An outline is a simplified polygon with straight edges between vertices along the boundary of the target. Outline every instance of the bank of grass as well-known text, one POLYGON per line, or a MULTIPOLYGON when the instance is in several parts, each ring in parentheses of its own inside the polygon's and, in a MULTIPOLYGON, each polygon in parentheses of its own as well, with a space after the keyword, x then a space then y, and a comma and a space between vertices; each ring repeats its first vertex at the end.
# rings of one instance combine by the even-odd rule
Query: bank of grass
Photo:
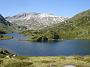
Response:
POLYGON ((20 56, 15 56, 17 57, 8 58, 10 57, 0 58, 0 66, 3 67, 63 67, 65 65, 71 64, 76 66, 77 67, 90 67, 90 56, 82 56, 84 57, 78 56, 39 56, 35 57, 35 56, 30 57, 20 56))
POLYGON ((14 37, 8 36, 0 35, 0 40, 5 40, 12 39, 14 37))

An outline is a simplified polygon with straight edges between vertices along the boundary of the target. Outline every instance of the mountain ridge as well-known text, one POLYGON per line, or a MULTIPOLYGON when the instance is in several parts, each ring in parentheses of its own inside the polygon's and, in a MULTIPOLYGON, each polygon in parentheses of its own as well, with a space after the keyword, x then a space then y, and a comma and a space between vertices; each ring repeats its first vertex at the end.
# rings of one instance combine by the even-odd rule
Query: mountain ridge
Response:
POLYGON ((35 29, 33 30, 38 29, 42 29, 44 27, 51 26, 51 25, 59 23, 64 21, 68 19, 67 17, 57 16, 54 15, 49 13, 25 13, 21 14, 18 14, 14 16, 10 17, 6 17, 6 20, 10 21, 9 22, 17 24, 19 26, 24 26, 28 29, 30 30, 31 29, 35 29))

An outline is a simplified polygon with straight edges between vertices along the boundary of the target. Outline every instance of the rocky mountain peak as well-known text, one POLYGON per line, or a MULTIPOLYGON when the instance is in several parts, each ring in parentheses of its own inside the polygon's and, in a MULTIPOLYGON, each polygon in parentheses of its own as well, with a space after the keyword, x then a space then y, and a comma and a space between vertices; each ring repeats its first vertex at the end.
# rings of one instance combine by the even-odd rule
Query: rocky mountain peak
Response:
POLYGON ((28 28, 26 29, 39 29, 43 27, 50 26, 54 24, 62 22, 66 20, 67 18, 60 16, 56 16, 50 13, 37 13, 33 12, 31 13, 26 13, 18 14, 14 16, 10 17, 6 17, 6 21, 7 20, 12 23, 14 23, 20 26, 24 26, 28 28))

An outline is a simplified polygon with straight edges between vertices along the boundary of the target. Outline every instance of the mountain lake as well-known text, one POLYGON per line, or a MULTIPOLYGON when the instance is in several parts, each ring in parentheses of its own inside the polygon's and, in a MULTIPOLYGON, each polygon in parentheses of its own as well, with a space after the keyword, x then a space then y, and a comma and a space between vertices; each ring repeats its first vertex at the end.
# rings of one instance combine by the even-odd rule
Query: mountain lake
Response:
POLYGON ((19 56, 63 56, 78 55, 83 55, 81 56, 86 55, 90 55, 90 40, 65 40, 58 42, 31 42, 23 40, 26 38, 24 35, 16 33, 11 33, 13 34, 4 34, 6 35, 15 37, 13 39, 7 40, 0 40, 0 48, 4 48, 10 51, 11 52, 12 52, 18 55, 19 56))

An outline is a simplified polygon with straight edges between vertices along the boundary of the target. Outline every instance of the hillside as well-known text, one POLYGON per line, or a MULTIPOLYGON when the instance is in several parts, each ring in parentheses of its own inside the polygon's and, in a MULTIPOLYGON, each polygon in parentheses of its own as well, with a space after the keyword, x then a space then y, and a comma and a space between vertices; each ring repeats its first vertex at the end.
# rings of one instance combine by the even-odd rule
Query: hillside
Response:
MULTIPOLYGON (((61 37, 61 38, 68 39, 90 39, 90 10, 86 10, 86 11, 80 13, 71 18, 63 23, 60 23, 52 27, 51 30, 53 30, 57 32, 58 32, 61 37)), ((49 29, 50 29, 50 28, 49 27, 49 29)))
POLYGON ((80 13, 67 20, 63 21, 65 22, 54 24, 53 26, 47 27, 41 30, 35 31, 24 31, 23 33, 28 35, 29 34, 33 35, 32 36, 31 40, 41 41, 45 39, 46 41, 46 39, 49 40, 47 39, 51 40, 56 39, 54 40, 59 39, 90 39, 90 10, 86 10, 86 11, 80 13))
POLYGON ((1 14, 0 17, 0 34, 8 33, 13 31, 14 28, 13 25, 6 20, 5 19, 1 14))

